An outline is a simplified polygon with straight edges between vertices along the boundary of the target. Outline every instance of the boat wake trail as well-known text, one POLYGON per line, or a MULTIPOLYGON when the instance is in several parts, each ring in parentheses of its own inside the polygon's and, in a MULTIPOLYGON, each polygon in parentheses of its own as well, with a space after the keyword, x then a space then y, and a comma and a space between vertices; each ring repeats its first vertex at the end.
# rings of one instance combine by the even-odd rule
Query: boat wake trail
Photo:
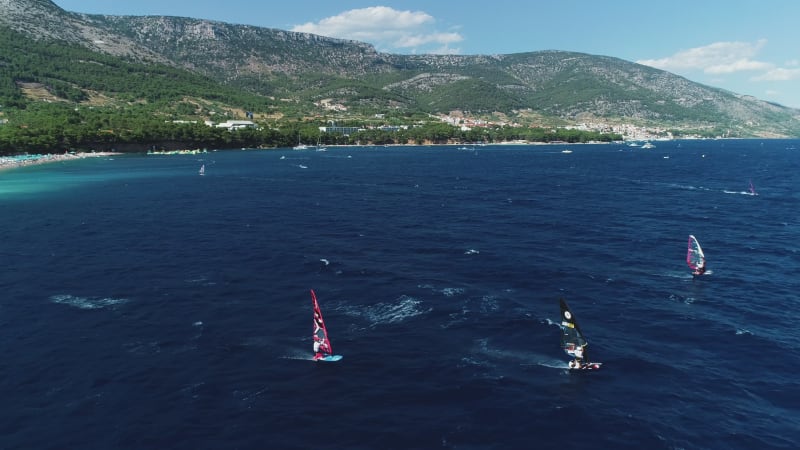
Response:
POLYGON ((544 355, 522 351, 507 350, 489 347, 487 339, 482 339, 477 342, 478 353, 479 353, 491 359, 499 359, 509 361, 515 361, 522 366, 539 366, 558 369, 568 369, 567 362, 544 355))
POLYGON ((280 357, 281 359, 298 360, 302 360, 313 361, 313 355, 307 352, 304 352, 297 350, 293 354, 285 355, 280 357))
POLYGON ((535 363, 535 365, 562 370, 566 370, 569 368, 567 362, 562 361, 557 359, 551 359, 547 360, 543 360, 535 363))

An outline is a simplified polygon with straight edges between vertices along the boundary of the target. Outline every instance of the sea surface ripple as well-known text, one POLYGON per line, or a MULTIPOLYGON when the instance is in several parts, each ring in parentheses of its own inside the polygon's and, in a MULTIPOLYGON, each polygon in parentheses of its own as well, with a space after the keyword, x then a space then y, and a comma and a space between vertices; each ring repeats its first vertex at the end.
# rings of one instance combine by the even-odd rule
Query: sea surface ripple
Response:
POLYGON ((797 140, 658 141, 651 151, 622 145, 478 146, 472 152, 449 147, 330 147, 327 152, 231 150, 180 156, 114 156, 26 167, 0 173, 1 228, 0 367, 0 448, 343 449, 800 449, 800 334, 796 322, 800 316, 800 153, 792 150, 797 140), (558 297, 566 298, 589 340, 590 358, 605 363, 600 371, 573 375, 559 346, 558 297), (317 293, 340 363, 311 362, 311 288, 317 293), (694 234, 705 248, 710 274, 694 280, 685 264, 687 235, 694 234), (749 195, 750 180, 759 195, 749 195))

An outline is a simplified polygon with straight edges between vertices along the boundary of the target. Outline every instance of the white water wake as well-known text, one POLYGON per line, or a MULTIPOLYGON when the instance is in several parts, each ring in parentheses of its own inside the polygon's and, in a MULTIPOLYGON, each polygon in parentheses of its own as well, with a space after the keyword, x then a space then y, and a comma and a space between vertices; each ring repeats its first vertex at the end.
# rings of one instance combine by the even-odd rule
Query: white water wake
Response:
POLYGON ((75 296, 68 294, 58 294, 50 297, 50 299, 53 303, 64 304, 81 309, 100 309, 124 304, 130 301, 128 299, 107 297, 85 297, 75 296))

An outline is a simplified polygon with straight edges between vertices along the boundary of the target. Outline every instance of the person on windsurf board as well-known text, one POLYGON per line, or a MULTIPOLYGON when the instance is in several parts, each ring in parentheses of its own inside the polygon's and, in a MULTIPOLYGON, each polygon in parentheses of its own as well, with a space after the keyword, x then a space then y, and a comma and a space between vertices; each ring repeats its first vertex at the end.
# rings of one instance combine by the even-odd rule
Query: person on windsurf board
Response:
POLYGON ((314 315, 313 350, 315 354, 313 358, 315 361, 324 358, 326 355, 331 353, 329 345, 327 343, 326 334, 323 321, 319 307, 315 301, 314 315))
POLYGON ((594 370, 599 369, 602 363, 590 362, 586 361, 586 349, 588 343, 580 329, 574 316, 567 305, 565 299, 560 299, 561 317, 561 347, 567 354, 574 358, 568 364, 569 370, 594 370))
POLYGON ((314 322, 313 341, 314 361, 339 361, 343 356, 333 354, 328 334, 316 296, 314 291, 310 290, 313 304, 313 318, 314 322))
POLYGON ((687 247, 687 252, 686 261, 689 268, 692 269, 692 275, 695 277, 703 275, 706 273, 706 259, 703 251, 694 235, 689 235, 687 247))

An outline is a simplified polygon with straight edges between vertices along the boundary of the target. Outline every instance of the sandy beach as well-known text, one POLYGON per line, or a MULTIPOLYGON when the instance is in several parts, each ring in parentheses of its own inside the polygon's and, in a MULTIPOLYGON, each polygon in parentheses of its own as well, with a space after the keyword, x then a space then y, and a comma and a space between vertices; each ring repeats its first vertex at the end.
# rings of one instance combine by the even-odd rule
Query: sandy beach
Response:
POLYGON ((33 154, 9 156, 0 156, 0 170, 12 169, 19 167, 31 165, 65 161, 75 159, 79 159, 91 157, 98 157, 115 155, 120 153, 114 152, 91 152, 87 153, 75 153, 53 154, 33 154))

